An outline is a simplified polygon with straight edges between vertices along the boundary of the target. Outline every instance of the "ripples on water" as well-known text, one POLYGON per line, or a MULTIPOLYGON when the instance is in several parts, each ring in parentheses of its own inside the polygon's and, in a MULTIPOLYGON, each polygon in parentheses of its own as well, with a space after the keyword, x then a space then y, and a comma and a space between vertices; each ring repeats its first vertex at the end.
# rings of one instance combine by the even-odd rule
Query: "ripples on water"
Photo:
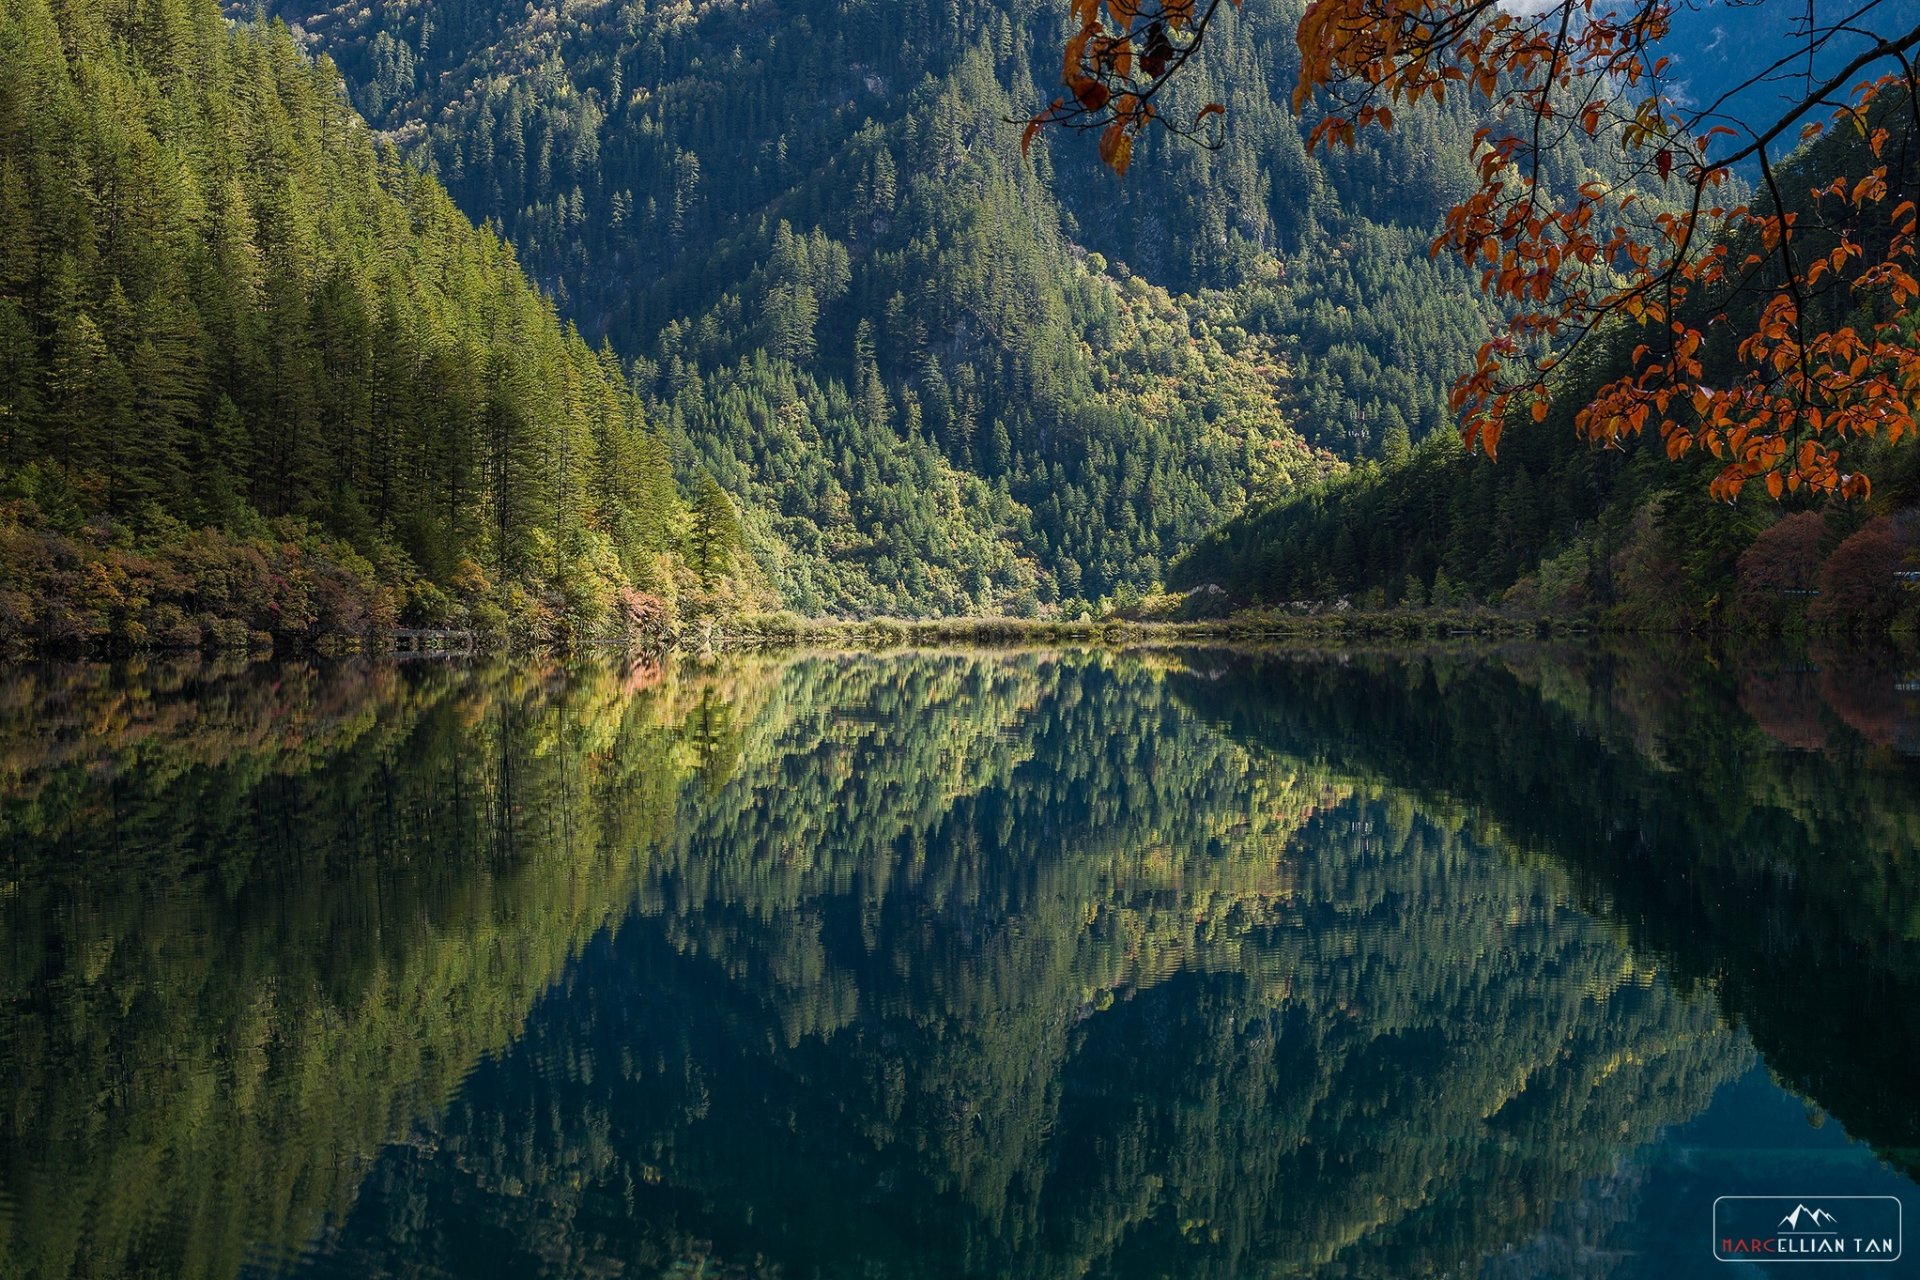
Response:
POLYGON ((1909 1194, 1920 1159, 1920 795, 1915 700, 1898 669, 1834 658, 1784 671, 1516 650, 1488 658, 1267 658, 1227 653, 808 656, 674 667, 377 665, 24 669, 0 678, 0 1276, 460 1276, 1662 1276, 1710 1273, 1709 1206, 1724 1194, 1909 1194))

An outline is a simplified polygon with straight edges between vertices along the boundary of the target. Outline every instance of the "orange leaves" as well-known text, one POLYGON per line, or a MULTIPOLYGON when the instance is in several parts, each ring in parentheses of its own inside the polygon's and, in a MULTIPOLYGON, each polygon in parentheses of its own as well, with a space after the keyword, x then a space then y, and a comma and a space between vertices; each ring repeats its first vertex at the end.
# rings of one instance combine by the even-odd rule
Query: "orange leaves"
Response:
POLYGON ((1069 83, 1082 108, 1090 112, 1097 112, 1111 100, 1111 92, 1103 82, 1089 78, 1083 78, 1069 83))
POLYGON ((1868 174, 1859 179, 1852 189, 1847 201, 1856 208, 1863 207, 1866 203, 1883 201, 1888 193, 1886 165, 1877 167, 1868 174))
MULTIPOLYGON (((1068 0, 1068 11, 1076 26, 1063 46, 1062 79, 1070 94, 1024 122, 1022 152, 1030 149, 1033 139, 1050 125, 1098 132, 1101 161, 1118 175, 1127 172, 1138 135, 1155 120, 1175 134, 1194 136, 1209 117, 1225 113, 1221 103, 1208 103, 1189 122, 1163 119, 1153 99, 1161 86, 1196 52, 1222 0, 1160 0, 1151 6, 1140 0, 1068 0)), ((1226 0, 1237 9, 1243 0, 1226 0)))
POLYGON ((1467 418, 1462 431, 1463 443, 1470 452, 1476 448, 1483 451, 1490 460, 1497 461, 1499 441, 1501 437, 1504 420, 1505 398, 1496 406, 1490 405, 1487 411, 1467 418))
POLYGON ((1869 478, 1842 469, 1841 446, 1849 438, 1880 436, 1895 441, 1914 430, 1915 400, 1909 388, 1920 387, 1920 354, 1902 326, 1912 318, 1888 320, 1864 330, 1847 325, 1823 331, 1808 324, 1794 291, 1811 289, 1823 277, 1856 291, 1865 279, 1885 283, 1906 272, 1884 261, 1861 273, 1856 264, 1868 257, 1857 242, 1847 240, 1771 296, 1735 349, 1739 373, 1723 387, 1699 384, 1701 333, 1682 324, 1670 325, 1659 343, 1641 343, 1633 353, 1633 373, 1601 389, 1576 419, 1576 427, 1591 439, 1610 441, 1654 423, 1671 459, 1703 446, 1725 463, 1709 488, 1719 500, 1736 501, 1748 481, 1760 480, 1772 498, 1803 490, 1853 499, 1871 494, 1869 478))
MULTIPOLYGON (((1895 79, 1866 81, 1838 111, 1875 159, 1871 171, 1823 180, 1809 208, 1723 207, 1731 164, 1789 133, 1814 98, 1743 140, 1705 109, 1687 108, 1664 96, 1656 45, 1667 34, 1668 0, 1621 6, 1610 0, 1309 0, 1295 31, 1301 62, 1292 102, 1300 113, 1323 91, 1334 91, 1309 133, 1310 146, 1354 146, 1362 129, 1391 129, 1406 106, 1463 93, 1481 98, 1489 124, 1474 134, 1477 184, 1447 210, 1429 253, 1457 255, 1507 316, 1449 395, 1467 445, 1495 455, 1505 423, 1550 418, 1549 389, 1569 347, 1600 328, 1637 330, 1632 368, 1575 413, 1575 430, 1606 446, 1653 431, 1670 458, 1705 450, 1722 464, 1710 490, 1730 501, 1755 479, 1774 495, 1805 491, 1859 497, 1871 492, 1867 478, 1840 466, 1843 442, 1864 435, 1898 440, 1913 432, 1920 395, 1920 210, 1880 156, 1908 165, 1920 121, 1907 125, 1904 104, 1877 123, 1867 108, 1895 79), (1610 181, 1546 182, 1546 147, 1573 130, 1624 149, 1629 159, 1610 181), (1709 361, 1707 331, 1720 333, 1709 361)), ((1068 0, 1075 25, 1062 69, 1069 96, 1027 124, 1023 147, 1048 123, 1098 130, 1101 160, 1123 174, 1161 86, 1193 55, 1219 0, 1068 0)), ((1190 133, 1224 109, 1211 102, 1189 122, 1161 124, 1190 133)))
MULTIPOLYGON (((1028 120, 1023 129, 1020 144, 1023 156, 1030 151, 1031 143, 1042 127, 1042 118, 1037 116, 1028 120)), ((1056 99, 1052 109, 1057 110, 1062 104, 1056 99)))

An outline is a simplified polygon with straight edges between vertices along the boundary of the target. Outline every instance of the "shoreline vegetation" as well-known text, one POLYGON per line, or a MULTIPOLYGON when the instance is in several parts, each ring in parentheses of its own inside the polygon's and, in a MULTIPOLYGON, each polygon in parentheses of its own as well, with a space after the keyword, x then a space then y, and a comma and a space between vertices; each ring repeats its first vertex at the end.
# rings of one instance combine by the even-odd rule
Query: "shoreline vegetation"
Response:
POLYGON ((612 648, 644 653, 785 647, 1186 643, 1321 644, 1475 639, 1489 642, 1588 635, 1783 641, 1793 648, 1817 640, 1920 649, 1920 590, 1894 542, 1850 575, 1746 571, 1709 611, 1652 611, 1631 601, 1616 607, 1542 608, 1539 599, 1510 592, 1484 600, 1385 604, 1374 598, 1261 602, 1207 583, 1186 591, 1076 604, 1074 615, 832 618, 769 610, 729 578, 670 577, 656 594, 629 584, 604 592, 569 592, 557 578, 542 589, 497 580, 469 560, 455 572, 452 591, 429 590, 302 520, 263 521, 251 536, 174 525, 161 537, 136 538, 124 527, 62 530, 18 501, 0 504, 0 660, 195 652, 331 656, 393 652, 566 651, 612 648))
POLYGON ((1909 624, 1881 630, 1679 628, 1626 625, 1602 617, 1551 615, 1489 605, 1363 608, 1340 601, 1245 606, 1202 617, 1145 616, 1138 610, 1095 617, 812 618, 785 611, 680 618, 651 598, 616 612, 592 631, 557 638, 549 628, 532 635, 495 622, 491 629, 466 625, 423 626, 400 623, 379 602, 344 590, 340 567, 322 557, 298 557, 271 576, 300 597, 301 608, 270 610, 270 620, 200 612, 117 593, 89 610, 63 600, 41 602, 35 613, 58 622, 48 635, 22 630, 17 594, 0 588, 0 662, 196 654, 265 657, 414 655, 469 656, 500 653, 622 651, 645 655, 810 648, 864 650, 944 646, 1004 648, 1056 645, 1116 646, 1187 644, 1323 647, 1471 642, 1492 645, 1526 641, 1642 637, 1699 642, 1824 641, 1888 647, 1905 656, 1920 654, 1920 636, 1909 624))

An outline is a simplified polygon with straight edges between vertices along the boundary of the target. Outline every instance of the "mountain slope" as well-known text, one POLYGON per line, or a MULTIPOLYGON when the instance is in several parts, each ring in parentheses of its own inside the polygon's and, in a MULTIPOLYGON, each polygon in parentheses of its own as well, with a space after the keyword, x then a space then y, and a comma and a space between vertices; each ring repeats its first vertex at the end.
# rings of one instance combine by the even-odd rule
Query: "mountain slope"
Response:
POLYGON ((1471 121, 1454 108, 1416 112, 1403 131, 1331 160, 1308 157, 1284 98, 1291 85, 1293 0, 1250 0, 1247 19, 1224 26, 1200 73, 1179 89, 1189 109, 1218 96, 1232 121, 1220 151, 1152 141, 1127 183, 1103 173, 1083 140, 1038 144, 1029 162, 1009 121, 1044 100, 1057 73, 1059 7, 1030 0, 952 7, 850 0, 761 5, 279 0, 274 10, 343 66, 357 102, 474 215, 496 218, 536 277, 583 329, 640 358, 662 418, 686 436, 682 468, 704 463, 776 514, 758 523, 760 555, 796 605, 836 610, 1038 607, 1150 584, 1201 531, 1328 465, 1308 450, 1373 455, 1402 430, 1415 439, 1446 426, 1443 381, 1478 341, 1484 316, 1458 267, 1428 262, 1425 243, 1441 208, 1471 180, 1471 121), (922 503, 914 469, 943 497, 922 503))
MULTIPOLYGON (((1873 497, 1867 502, 1825 502, 1805 492, 1774 500, 1757 484, 1732 503, 1712 499, 1708 483, 1722 463, 1704 449, 1670 461, 1657 438, 1629 436, 1615 450, 1587 444, 1574 431, 1574 415, 1603 386, 1625 375, 1646 332, 1621 323, 1595 334, 1567 366, 1545 421, 1511 422, 1496 465, 1444 438, 1255 507, 1202 539, 1172 568, 1175 585, 1218 584, 1241 598, 1272 602, 1351 598, 1371 604, 1447 605, 1505 600, 1564 616, 1598 613, 1631 625, 1789 627, 1882 633, 1902 618, 1910 629, 1920 617, 1920 602, 1896 588, 1891 577, 1920 558, 1920 456, 1909 442, 1855 437, 1846 442, 1848 464, 1872 477, 1873 497)), ((1869 243, 1883 224, 1867 212, 1850 225, 1804 194, 1842 174, 1856 179, 1881 163, 1860 133, 1842 128, 1776 164, 1788 210, 1806 224, 1795 244, 1817 258, 1835 250, 1842 232, 1869 243)), ((1744 333, 1767 295, 1745 288, 1693 297, 1684 318, 1744 333)), ((1735 342, 1722 339, 1704 358, 1708 383, 1730 382, 1740 367, 1735 342)), ((1887 147, 1891 181, 1910 190, 1920 182, 1920 158, 1896 145, 1887 147)), ((1869 111, 1868 124, 1899 129, 1909 117, 1905 98, 1889 94, 1869 111)), ((1808 313, 1824 323, 1843 323, 1847 293, 1812 296, 1808 313)))
MULTIPOLYGON (((494 219, 567 316, 633 358, 686 471, 705 465, 755 502, 748 519, 759 560, 790 603, 812 612, 1034 610, 1151 586, 1207 530, 1330 472, 1329 459, 1383 458, 1453 426, 1444 391, 1485 335, 1489 314, 1464 268, 1426 253, 1442 211, 1474 186, 1472 108, 1462 100, 1405 111, 1395 132, 1331 154, 1308 155, 1290 106, 1299 0, 1246 0, 1165 103, 1174 116, 1218 100, 1229 108, 1218 150, 1149 137, 1124 182, 1101 169, 1088 138, 1044 138, 1023 158, 1013 123, 1055 92, 1064 7, 1050 0, 998 0, 965 6, 876 0, 630 0, 625 4, 489 0, 274 0, 272 9, 343 66, 357 103, 474 216, 494 219)), ((1708 92, 1742 67, 1694 39, 1719 7, 1679 17, 1688 92, 1708 92)), ((1553 182, 1604 175, 1612 152, 1603 142, 1554 163, 1553 182)))
POLYGON ((504 624, 509 613, 535 638, 597 629, 621 589, 640 587, 670 596, 691 584, 668 448, 610 353, 590 347, 524 279, 511 248, 458 212, 438 183, 408 168, 346 105, 333 67, 304 58, 284 28, 227 24, 210 0, 17 0, 0 18, 0 486, 6 510, 0 641, 194 644, 231 635, 215 622, 288 635, 390 622, 504 624))

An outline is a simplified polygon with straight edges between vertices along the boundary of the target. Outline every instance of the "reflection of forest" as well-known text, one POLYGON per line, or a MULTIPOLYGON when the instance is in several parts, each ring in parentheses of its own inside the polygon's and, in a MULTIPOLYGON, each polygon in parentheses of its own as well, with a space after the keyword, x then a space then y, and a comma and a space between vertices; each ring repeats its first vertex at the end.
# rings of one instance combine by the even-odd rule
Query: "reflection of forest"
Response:
POLYGON ((1163 665, 1126 657, 922 657, 797 661, 736 732, 738 765, 700 789, 641 891, 639 916, 585 959, 564 1000, 542 1004, 513 1050, 479 1070, 433 1138, 382 1160, 322 1263, 346 1276, 411 1258, 415 1273, 605 1274, 720 1261, 799 1274, 1430 1274, 1528 1236, 1554 1204, 1665 1124, 1692 1115, 1746 1056, 1704 1003, 1682 999, 1632 958, 1609 928, 1568 907, 1565 877, 1490 849, 1453 810, 1419 810, 1404 794, 1221 734, 1182 705, 1163 665))
POLYGON ((1210 678, 1180 678, 1181 699, 1240 738, 1314 758, 1336 773, 1382 775, 1428 799, 1445 796, 1522 847, 1547 854, 1571 876, 1583 906, 1625 924, 1631 944, 1685 984, 1711 989, 1728 1017, 1744 1025, 1776 1074, 1908 1172, 1920 1170, 1920 1092, 1910 1067, 1920 1056, 1920 700, 1882 655, 1827 652, 1792 667, 1702 664, 1648 651, 1600 656, 1522 648, 1495 662, 1455 658, 1354 660, 1217 659, 1205 664, 1210 678))
POLYGON ((570 955, 632 899, 644 847, 672 816, 679 781, 697 762, 685 744, 700 702, 671 680, 644 689, 612 673, 526 668, 467 674, 447 667, 281 667, 253 673, 192 666, 133 672, 90 668, 12 674, 0 690, 0 1073, 0 1276, 232 1276, 248 1252, 296 1249, 348 1202, 378 1147, 444 1102, 480 1055, 503 1048, 570 955))
POLYGON ((1710 1000, 1677 996, 1646 954, 1708 984, 1798 1083, 1887 1148, 1911 1142, 1894 1120, 1901 1077, 1842 1027, 1848 998, 1912 1009, 1914 804, 1907 765, 1822 711, 1827 756, 1781 753, 1737 707, 1737 693, 1656 669, 1515 658, 1502 665, 952 654, 743 662, 671 673, 445 666, 50 671, 0 686, 1 1274, 222 1276, 289 1256, 330 1221, 316 1265, 339 1274, 646 1274, 684 1264, 796 1274, 1434 1274, 1525 1238, 1581 1184, 1618 1175, 1618 1155, 1697 1109, 1748 1058, 1710 1000), (1834 1038, 1794 1041, 1786 1014, 1831 1021, 1834 1038), (1818 971, 1798 988, 1772 988, 1796 960, 1818 971), (1828 1008, 1787 1008, 1817 982, 1828 1008))

